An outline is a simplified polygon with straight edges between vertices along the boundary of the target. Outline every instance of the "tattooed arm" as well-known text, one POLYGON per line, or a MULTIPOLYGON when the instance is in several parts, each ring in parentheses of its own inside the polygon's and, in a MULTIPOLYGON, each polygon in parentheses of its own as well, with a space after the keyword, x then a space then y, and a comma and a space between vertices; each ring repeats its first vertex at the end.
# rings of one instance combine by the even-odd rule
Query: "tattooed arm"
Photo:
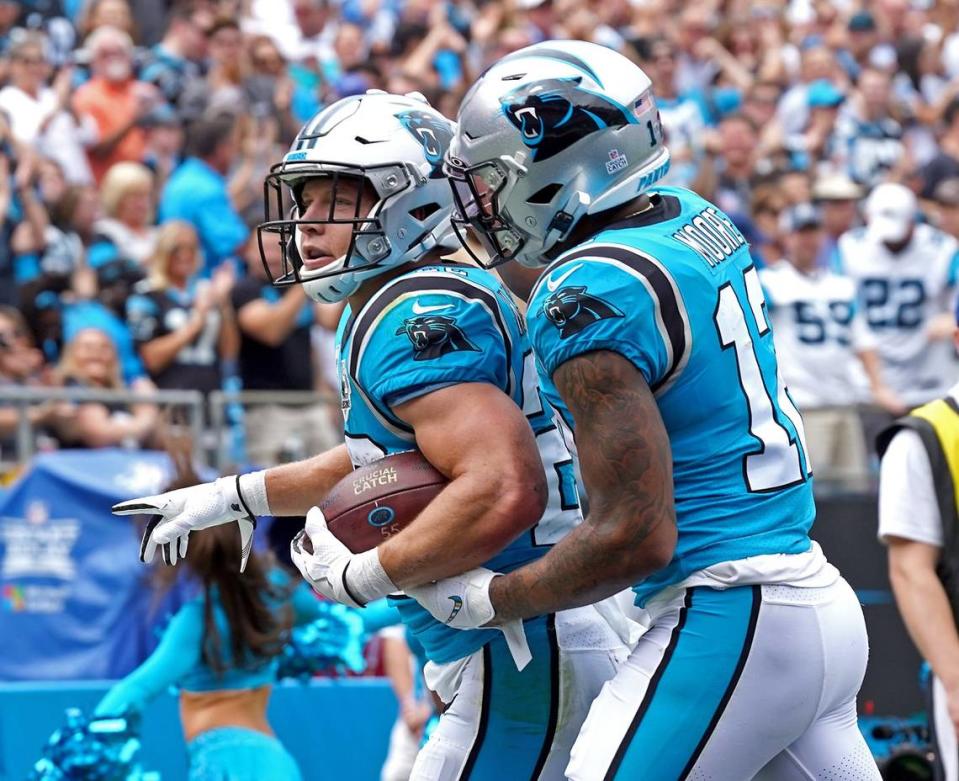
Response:
POLYGON ((538 561, 491 582, 489 595, 496 612, 495 624, 594 603, 638 582, 668 564, 675 548, 676 530, 670 445, 656 402, 642 374, 624 357, 608 350, 582 354, 562 364, 553 375, 558 390, 574 418, 581 469, 590 505, 589 517, 538 561))

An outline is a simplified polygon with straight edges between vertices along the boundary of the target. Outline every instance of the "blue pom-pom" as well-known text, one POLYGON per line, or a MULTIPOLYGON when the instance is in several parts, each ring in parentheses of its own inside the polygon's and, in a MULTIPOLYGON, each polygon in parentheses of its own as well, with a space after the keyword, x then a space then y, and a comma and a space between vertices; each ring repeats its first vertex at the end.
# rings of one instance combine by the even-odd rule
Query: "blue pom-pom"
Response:
POLYGON ((292 630, 290 639, 284 648, 279 660, 277 678, 294 678, 307 679, 319 673, 350 671, 356 673, 362 672, 366 666, 363 651, 365 636, 362 618, 357 610, 337 603, 321 603, 322 615, 311 623, 292 630))
POLYGON ((114 717, 87 717, 80 709, 71 708, 65 712, 65 725, 54 731, 47 743, 42 757, 34 766, 30 781, 159 781, 159 774, 146 772, 134 761, 141 745, 137 735, 140 721, 135 713, 114 717))

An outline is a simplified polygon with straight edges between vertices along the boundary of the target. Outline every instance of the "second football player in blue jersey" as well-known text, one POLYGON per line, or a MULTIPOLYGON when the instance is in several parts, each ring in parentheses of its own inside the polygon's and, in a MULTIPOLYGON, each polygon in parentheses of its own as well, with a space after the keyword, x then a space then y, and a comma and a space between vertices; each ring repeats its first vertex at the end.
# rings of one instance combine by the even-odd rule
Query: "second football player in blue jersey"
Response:
POLYGON ((862 611, 852 590, 808 536, 815 512, 801 418, 780 376, 761 286, 743 237, 726 214, 688 190, 654 186, 669 167, 650 82, 638 67, 611 50, 583 42, 547 42, 513 53, 488 70, 463 101, 446 165, 458 199, 458 221, 476 232, 489 254, 479 262, 548 265, 531 293, 526 316, 545 395, 573 429, 589 506, 588 518, 538 560, 498 578, 479 571, 408 592, 437 615, 451 595, 467 598, 451 624, 465 629, 593 602, 630 586, 651 620, 650 629, 593 705, 566 772, 570 779, 723 779, 880 778, 856 725, 855 697, 865 671, 867 644, 862 611))

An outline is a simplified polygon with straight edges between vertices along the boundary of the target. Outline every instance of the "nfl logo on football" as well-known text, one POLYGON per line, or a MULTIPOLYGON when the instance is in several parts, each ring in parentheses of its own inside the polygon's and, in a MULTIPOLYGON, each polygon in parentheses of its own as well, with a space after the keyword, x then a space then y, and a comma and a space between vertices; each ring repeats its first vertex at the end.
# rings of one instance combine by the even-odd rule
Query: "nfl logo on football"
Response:
POLYGON ((611 175, 623 169, 629 164, 626 156, 616 149, 612 149, 609 153, 609 161, 605 163, 607 173, 611 175))

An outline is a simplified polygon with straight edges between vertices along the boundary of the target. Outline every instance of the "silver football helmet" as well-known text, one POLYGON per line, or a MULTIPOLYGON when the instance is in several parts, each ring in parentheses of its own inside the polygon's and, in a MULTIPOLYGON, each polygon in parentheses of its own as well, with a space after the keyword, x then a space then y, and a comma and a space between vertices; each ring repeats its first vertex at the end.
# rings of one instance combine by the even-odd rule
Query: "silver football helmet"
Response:
POLYGON ((387 270, 415 260, 432 248, 459 246, 451 226, 452 196, 441 167, 455 126, 416 92, 403 96, 370 89, 366 94, 345 98, 324 109, 303 126, 283 160, 272 168, 264 183, 266 221, 257 227, 262 260, 274 285, 301 284, 310 297, 319 302, 339 302, 356 291, 362 282, 387 270), (312 223, 353 225, 348 252, 319 269, 310 270, 302 262, 302 225, 312 223), (350 217, 334 216, 333 197, 326 220, 302 220, 306 209, 300 197, 304 184, 313 177, 330 177, 333 189, 351 188, 357 207, 350 217), (266 241, 278 241, 282 251, 282 269, 271 269, 263 249, 266 241), (375 192, 377 200, 368 213, 360 214, 360 194, 368 184, 375 192))
POLYGON ((548 41, 516 51, 494 64, 469 91, 460 107, 455 134, 444 167, 453 187, 456 203, 453 221, 459 235, 466 226, 473 228, 491 257, 477 260, 487 268, 514 259, 530 267, 550 262, 549 249, 567 238, 583 217, 624 204, 649 188, 668 171, 669 159, 649 77, 636 65, 612 49, 581 41, 548 41))

